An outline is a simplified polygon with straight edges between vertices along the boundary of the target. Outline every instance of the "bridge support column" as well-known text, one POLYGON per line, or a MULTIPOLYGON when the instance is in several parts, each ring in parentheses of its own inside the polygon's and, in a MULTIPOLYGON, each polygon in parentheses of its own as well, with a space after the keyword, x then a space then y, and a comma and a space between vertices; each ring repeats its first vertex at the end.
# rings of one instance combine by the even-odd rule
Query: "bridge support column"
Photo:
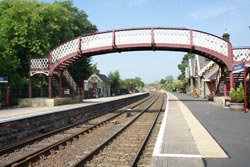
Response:
POLYGON ((40 97, 43 97, 43 79, 44 79, 43 75, 40 75, 41 79, 40 86, 40 97))
POLYGON ((62 79, 63 73, 64 72, 60 71, 59 82, 59 97, 62 97, 62 79))
POLYGON ((29 76, 29 98, 32 98, 32 78, 33 77, 29 76))
POLYGON ((52 76, 49 75, 48 78, 48 98, 52 98, 52 76))
POLYGON ((224 67, 222 67, 221 70, 223 78, 224 84, 223 86, 224 96, 228 96, 227 91, 227 86, 226 73, 227 73, 224 69, 224 67))
POLYGON ((234 77, 232 71, 230 71, 230 89, 233 88, 234 88, 234 77))

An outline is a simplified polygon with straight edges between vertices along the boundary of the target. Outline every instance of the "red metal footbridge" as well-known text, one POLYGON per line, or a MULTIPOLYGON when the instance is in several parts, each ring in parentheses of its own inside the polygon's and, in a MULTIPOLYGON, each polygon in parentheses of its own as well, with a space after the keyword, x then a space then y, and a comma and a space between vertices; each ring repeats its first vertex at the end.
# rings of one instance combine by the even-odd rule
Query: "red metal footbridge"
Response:
MULTIPOLYGON (((233 65, 243 62, 247 65, 250 65, 250 47, 240 48, 233 48, 231 43, 227 40, 209 33, 191 29, 183 28, 159 28, 140 28, 128 29, 114 30, 83 35, 68 41, 51 50, 47 57, 33 57, 30 61, 30 70, 29 74, 30 78, 29 94, 31 98, 31 77, 37 74, 43 74, 48 76, 49 98, 52 98, 52 76, 58 72, 60 77, 67 74, 67 78, 74 84, 74 82, 67 70, 70 65, 78 60, 102 54, 127 51, 152 50, 180 51, 193 53, 209 58, 220 66, 223 73, 230 73, 230 87, 233 87, 233 78, 231 70, 233 65)), ((224 94, 228 93, 226 92, 226 84, 224 84, 224 94)), ((60 82, 58 87, 61 87, 60 82)))

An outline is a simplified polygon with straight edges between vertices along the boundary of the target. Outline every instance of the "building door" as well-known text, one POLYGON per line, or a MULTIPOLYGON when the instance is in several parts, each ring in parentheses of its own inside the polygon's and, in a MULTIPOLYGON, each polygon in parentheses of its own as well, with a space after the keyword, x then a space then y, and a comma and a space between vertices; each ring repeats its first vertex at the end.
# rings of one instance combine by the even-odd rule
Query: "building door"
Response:
POLYGON ((93 83, 93 96, 96 97, 96 93, 97 83, 93 83))

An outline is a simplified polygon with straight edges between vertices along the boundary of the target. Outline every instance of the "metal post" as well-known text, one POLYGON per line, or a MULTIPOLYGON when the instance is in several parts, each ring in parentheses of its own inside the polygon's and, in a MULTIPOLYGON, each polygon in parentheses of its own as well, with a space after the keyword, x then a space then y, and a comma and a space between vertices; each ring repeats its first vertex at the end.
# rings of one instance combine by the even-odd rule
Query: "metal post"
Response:
POLYGON ((32 78, 33 77, 29 76, 29 98, 32 98, 32 78))
POLYGON ((230 91, 232 87, 233 89, 234 87, 234 76, 232 71, 230 71, 230 91))
POLYGON ((40 97, 43 97, 43 75, 41 73, 40 77, 41 76, 40 89, 40 97))
POLYGON ((83 79, 82 86, 82 97, 84 100, 85 93, 84 95, 85 91, 84 93, 85 89, 85 84, 83 79))
POLYGON ((203 83, 203 96, 206 97, 206 87, 205 86, 206 82, 204 80, 203 83))
POLYGON ((213 93, 212 80, 211 78, 210 80, 210 89, 211 93, 213 93))
POLYGON ((223 76, 224 85, 223 86, 224 96, 228 96, 227 91, 227 85, 226 76, 226 72, 224 68, 221 68, 221 69, 223 76))
POLYGON ((212 87, 214 91, 214 96, 217 92, 216 87, 216 80, 214 78, 212 81, 212 87))
POLYGON ((247 104, 246 91, 246 67, 244 62, 244 79, 243 77, 244 85, 244 104, 245 114, 247 111, 247 104))
POLYGON ((8 81, 6 84, 6 106, 8 106, 9 102, 9 94, 8 85, 8 81))
POLYGON ((52 76, 49 75, 48 78, 48 98, 52 98, 52 76))
POLYGON ((59 76, 60 74, 59 79, 59 96, 62 97, 62 80, 63 72, 61 70, 60 72, 59 76))

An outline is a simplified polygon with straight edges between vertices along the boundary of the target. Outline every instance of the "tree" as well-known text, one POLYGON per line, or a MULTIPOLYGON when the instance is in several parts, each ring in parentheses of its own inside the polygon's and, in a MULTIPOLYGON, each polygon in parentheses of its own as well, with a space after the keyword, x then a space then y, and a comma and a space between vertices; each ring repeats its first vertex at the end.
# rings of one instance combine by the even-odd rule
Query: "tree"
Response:
MULTIPOLYGON (((72 6, 72 1, 54 2, 53 4, 45 3, 41 3, 35 0, 2 0, 0 3, 0 49, 0 61, 1 65, 0 70, 0 75, 8 76, 10 85, 13 86, 22 86, 27 84, 27 80, 29 68, 29 56, 47 56, 51 48, 56 46, 63 42, 84 33, 97 31, 96 26, 92 25, 87 19, 87 15, 85 13, 72 6)), ((75 68, 78 69, 83 66, 89 66, 90 60, 83 60, 76 64, 75 68)), ((81 74, 86 71, 77 71, 81 74)))
POLYGON ((97 31, 97 27, 91 23, 88 19, 88 15, 82 10, 80 10, 76 7, 73 7, 73 1, 71 0, 63 0, 65 1, 61 1, 57 2, 59 3, 64 7, 68 9, 71 13, 73 21, 72 29, 74 36, 78 36, 83 34, 96 32, 97 31))
POLYGON ((170 75, 166 77, 165 80, 167 83, 173 83, 174 77, 171 75, 170 75))
POLYGON ((172 75, 170 75, 165 78, 165 82, 162 87, 164 89, 168 91, 172 91, 174 88, 173 84, 174 78, 172 75))
POLYGON ((99 74, 100 72, 100 71, 97 67, 97 63, 92 65, 91 64, 90 69, 92 73, 95 73, 99 74))
MULTIPOLYGON (((71 30, 73 34, 74 37, 79 36, 83 34, 96 32, 97 30, 96 26, 91 24, 91 23, 88 19, 87 20, 88 16, 85 12, 81 10, 79 12, 78 8, 74 7, 73 8, 73 4, 72 0, 68 0, 68 1, 57 2, 67 9, 70 13, 72 18, 72 22, 73 22, 71 30)), ((73 65, 69 67, 69 71, 72 76, 78 85, 81 84, 82 81, 87 79, 94 73, 99 73, 99 71, 97 68, 97 64, 91 65, 91 58, 85 58, 81 60, 73 65)))
POLYGON ((179 80, 174 80, 173 85, 173 86, 176 90, 180 89, 179 90, 183 88, 184 86, 184 82, 179 80))
POLYGON ((194 58, 195 56, 195 55, 191 53, 186 53, 188 54, 185 54, 183 58, 182 57, 182 61, 181 64, 178 64, 178 67, 181 72, 181 73, 178 77, 178 79, 184 81, 185 79, 185 73, 186 67, 188 67, 189 60, 190 58, 194 58))
POLYGON ((108 77, 111 81, 111 89, 118 88, 120 88, 120 83, 121 79, 120 78, 120 74, 118 70, 114 71, 116 72, 110 72, 108 76, 108 77))
POLYGON ((165 84, 166 80, 165 79, 161 79, 160 82, 161 84, 165 84))
POLYGON ((4 0, 0 2, 0 39, 2 47, 1 60, 1 75, 8 75, 11 85, 16 85, 25 83, 25 75, 27 78, 29 61, 28 60, 30 54, 41 54, 45 49, 49 47, 48 41, 44 32, 41 27, 41 19, 38 8, 37 2, 33 1, 29 1, 25 2, 16 0, 17 1, 12 1, 4 0))
POLYGON ((140 77, 136 77, 133 79, 126 79, 121 81, 121 88, 129 89, 130 91, 134 91, 136 89, 140 90, 141 89, 144 87, 144 81, 143 83, 140 77))
POLYGON ((93 73, 99 73, 96 64, 92 65, 91 63, 91 59, 89 58, 84 58, 70 66, 69 69, 69 71, 71 75, 74 79, 77 84, 77 85, 81 85, 83 80, 87 80, 93 73))

